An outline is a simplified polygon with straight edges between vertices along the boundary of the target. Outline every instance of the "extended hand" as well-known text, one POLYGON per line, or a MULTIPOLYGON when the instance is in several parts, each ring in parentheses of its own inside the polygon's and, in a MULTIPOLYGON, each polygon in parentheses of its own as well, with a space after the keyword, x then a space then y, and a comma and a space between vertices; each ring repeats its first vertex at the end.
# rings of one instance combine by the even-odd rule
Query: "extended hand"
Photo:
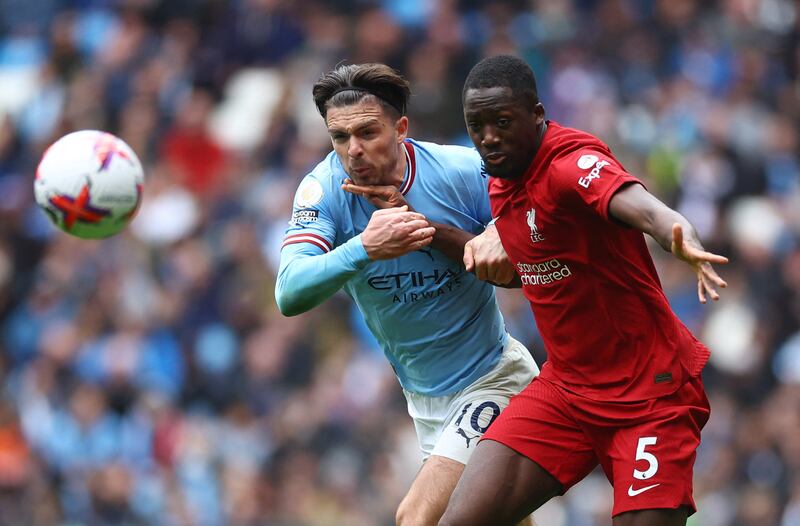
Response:
POLYGON ((478 279, 500 285, 508 285, 515 276, 515 270, 502 245, 495 225, 490 225, 483 233, 468 241, 464 247, 464 253, 463 260, 467 271, 474 272, 478 279))
POLYGON ((436 228, 430 226, 424 215, 409 211, 407 206, 397 207, 378 210, 373 213, 367 226, 361 235, 361 239, 368 256, 374 260, 392 259, 420 249, 431 243, 436 228))
POLYGON ((388 185, 356 185, 348 177, 341 186, 346 191, 363 197, 379 209, 391 208, 405 206, 409 206, 405 198, 396 186, 388 185))
POLYGON ((718 275, 711 265, 712 263, 723 264, 729 262, 726 257, 710 253, 697 246, 691 241, 684 239, 683 227, 678 223, 674 223, 672 229, 673 238, 671 249, 673 254, 690 265, 696 273, 698 282, 698 296, 701 303, 706 304, 706 292, 715 301, 719 299, 719 295, 715 290, 714 285, 724 289, 728 284, 718 275))

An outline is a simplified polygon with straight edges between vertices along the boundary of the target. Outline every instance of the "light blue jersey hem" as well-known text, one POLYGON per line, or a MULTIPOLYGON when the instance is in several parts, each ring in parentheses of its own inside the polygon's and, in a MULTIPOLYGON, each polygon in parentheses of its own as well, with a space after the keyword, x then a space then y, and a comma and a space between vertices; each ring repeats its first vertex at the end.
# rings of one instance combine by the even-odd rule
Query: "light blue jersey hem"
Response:
POLYGON ((452 384, 439 384, 434 387, 427 389, 419 385, 410 385, 406 382, 398 375, 397 376, 402 388, 406 391, 424 396, 433 397, 448 396, 458 392, 464 389, 494 369, 498 363, 508 342, 509 337, 508 333, 504 333, 502 341, 497 347, 485 355, 485 359, 478 365, 471 369, 468 376, 458 379, 458 381, 452 384))

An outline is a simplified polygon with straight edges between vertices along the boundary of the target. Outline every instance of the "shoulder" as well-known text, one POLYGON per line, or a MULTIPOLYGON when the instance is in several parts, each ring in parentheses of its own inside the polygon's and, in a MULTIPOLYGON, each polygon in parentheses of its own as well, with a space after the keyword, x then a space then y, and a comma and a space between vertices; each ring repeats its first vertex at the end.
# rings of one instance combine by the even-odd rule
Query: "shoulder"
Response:
POLYGON ((470 174, 480 174, 482 170, 482 161, 479 154, 474 148, 457 145, 449 145, 413 140, 408 140, 414 150, 417 164, 421 167, 431 167, 443 173, 452 174, 459 173, 463 175, 470 174))
POLYGON ((431 142, 417 141, 412 139, 408 141, 414 148, 416 154, 424 160, 437 161, 448 166, 457 166, 472 167, 479 166, 481 161, 480 156, 474 148, 457 145, 451 145, 439 144, 431 142))
POLYGON ((320 162, 303 178, 298 187, 295 200, 295 205, 301 208, 314 206, 334 195, 339 195, 337 191, 346 175, 333 151, 327 157, 320 162))
POLYGON ((548 128, 548 133, 552 132, 552 136, 548 138, 552 143, 548 146, 550 150, 548 168, 550 179, 568 178, 573 179, 596 169, 601 170, 606 166, 619 165, 608 146, 602 141, 593 135, 584 131, 560 126, 556 123, 551 123, 548 128))
POLYGON ((547 136, 548 146, 553 160, 560 163, 571 163, 575 165, 580 157, 587 151, 593 151, 605 155, 611 155, 610 149, 605 143, 595 136, 587 132, 572 128, 564 127, 554 122, 550 122, 547 130, 548 138, 547 136))

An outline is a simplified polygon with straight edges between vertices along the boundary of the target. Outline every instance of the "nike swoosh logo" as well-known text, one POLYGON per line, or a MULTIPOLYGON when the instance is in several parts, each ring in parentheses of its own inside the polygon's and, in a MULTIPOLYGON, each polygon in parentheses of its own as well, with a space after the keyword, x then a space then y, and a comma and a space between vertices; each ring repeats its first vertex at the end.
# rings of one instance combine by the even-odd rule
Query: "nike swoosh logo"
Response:
POLYGON ((660 483, 644 487, 638 489, 634 489, 632 483, 629 487, 628 490, 628 494, 631 498, 632 497, 636 496, 644 492, 654 488, 660 485, 660 483))

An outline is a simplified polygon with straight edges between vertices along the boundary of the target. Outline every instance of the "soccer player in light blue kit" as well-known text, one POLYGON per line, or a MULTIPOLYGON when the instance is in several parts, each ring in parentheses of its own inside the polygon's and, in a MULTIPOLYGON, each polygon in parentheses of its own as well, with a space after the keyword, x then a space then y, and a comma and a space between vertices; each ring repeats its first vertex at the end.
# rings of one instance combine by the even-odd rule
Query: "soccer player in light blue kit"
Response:
POLYGON ((275 298, 283 315, 295 315, 311 309, 342 288, 355 301, 395 371, 407 399, 425 461, 396 515, 398 525, 436 525, 477 441, 511 398, 529 383, 539 370, 525 347, 507 334, 492 285, 483 279, 500 284, 511 282, 514 273, 492 228, 483 233, 491 219, 486 180, 478 153, 474 149, 415 141, 407 138, 408 120, 404 113, 410 90, 407 82, 394 70, 382 64, 344 65, 322 76, 313 89, 315 102, 328 127, 334 149, 299 185, 282 250, 275 298), (465 242, 479 235, 469 248, 470 273, 462 265, 465 242))

